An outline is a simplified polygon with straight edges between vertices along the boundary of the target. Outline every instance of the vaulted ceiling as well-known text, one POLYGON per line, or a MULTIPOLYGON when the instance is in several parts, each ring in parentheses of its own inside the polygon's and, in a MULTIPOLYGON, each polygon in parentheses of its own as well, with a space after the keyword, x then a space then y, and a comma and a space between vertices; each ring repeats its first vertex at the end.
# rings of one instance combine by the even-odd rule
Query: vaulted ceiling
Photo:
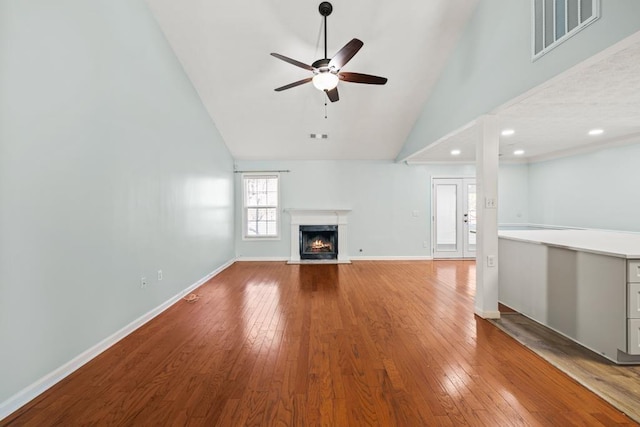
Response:
POLYGON ((235 159, 394 159, 404 143, 428 95, 478 0, 407 0, 400 2, 373 0, 332 0, 333 11, 328 18, 328 57, 332 56, 352 38, 361 39, 365 45, 342 70, 388 77, 388 84, 381 86, 339 82, 340 101, 334 103, 326 102, 326 95, 308 84, 277 93, 274 88, 308 77, 310 72, 272 57, 270 53, 275 52, 308 64, 324 56, 323 40, 321 36, 323 18, 318 11, 319 0, 256 0, 252 1, 148 0, 148 4, 235 159), (327 138, 312 139, 309 134, 327 134, 327 138))
MULTIPOLYGON (((478 0, 407 0, 400 3, 376 0, 332 0, 333 11, 328 18, 328 57, 332 56, 352 38, 363 40, 364 46, 342 70, 388 77, 388 84, 379 86, 339 82, 339 102, 329 103, 324 93, 307 84, 277 93, 274 88, 309 77, 311 72, 269 56, 275 52, 308 64, 323 57, 322 18, 318 10, 319 0, 270 0, 245 2, 146 0, 232 154, 238 160, 286 160, 327 159, 394 160, 399 153, 478 0), (327 138, 311 138, 310 134, 327 134, 327 138)), ((489 113, 497 114, 503 128, 515 129, 514 135, 501 138, 501 160, 532 161, 582 149, 627 141, 640 135, 640 39, 636 34, 635 41, 598 56, 489 113), (586 135, 591 128, 602 128, 604 133, 595 137, 586 135), (513 154, 518 148, 526 153, 518 156, 513 154)), ((471 124, 406 159, 411 162, 474 162, 477 132, 471 124), (461 155, 451 157, 451 149, 461 149, 461 155)))

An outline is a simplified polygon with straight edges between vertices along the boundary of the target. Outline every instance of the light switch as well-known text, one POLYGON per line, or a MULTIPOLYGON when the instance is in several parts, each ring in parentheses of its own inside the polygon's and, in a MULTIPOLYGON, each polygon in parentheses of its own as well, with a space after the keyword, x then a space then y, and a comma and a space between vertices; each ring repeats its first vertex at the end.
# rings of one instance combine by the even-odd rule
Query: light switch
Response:
POLYGON ((490 209, 495 209, 497 205, 496 199, 492 197, 486 197, 485 200, 485 208, 490 209))

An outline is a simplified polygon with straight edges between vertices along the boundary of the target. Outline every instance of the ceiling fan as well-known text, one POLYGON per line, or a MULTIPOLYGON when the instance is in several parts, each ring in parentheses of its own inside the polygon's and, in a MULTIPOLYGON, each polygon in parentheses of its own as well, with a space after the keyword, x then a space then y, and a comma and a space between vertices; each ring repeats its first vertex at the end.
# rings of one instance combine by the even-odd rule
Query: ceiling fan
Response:
POLYGON ((319 12, 324 18, 324 58, 317 60, 310 65, 301 62, 276 53, 271 53, 272 56, 299 67, 313 72, 313 76, 289 84, 275 89, 275 91, 281 91, 295 87, 312 81, 314 85, 317 89, 324 91, 331 102, 337 102, 339 98, 337 87, 339 80, 355 83, 384 85, 387 81, 387 78, 365 74, 340 71, 362 47, 364 43, 360 40, 355 38, 350 41, 330 59, 327 56, 327 16, 330 15, 333 9, 331 3, 325 1, 319 4, 319 12))

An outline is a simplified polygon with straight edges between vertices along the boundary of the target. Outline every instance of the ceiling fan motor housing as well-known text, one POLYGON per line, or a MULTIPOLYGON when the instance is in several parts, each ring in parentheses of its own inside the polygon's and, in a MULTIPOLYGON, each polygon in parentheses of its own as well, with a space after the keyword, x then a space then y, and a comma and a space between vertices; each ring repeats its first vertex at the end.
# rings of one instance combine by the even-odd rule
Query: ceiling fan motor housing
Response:
POLYGON ((322 16, 329 16, 332 12, 333 8, 330 2, 321 2, 319 6, 319 11, 322 16))

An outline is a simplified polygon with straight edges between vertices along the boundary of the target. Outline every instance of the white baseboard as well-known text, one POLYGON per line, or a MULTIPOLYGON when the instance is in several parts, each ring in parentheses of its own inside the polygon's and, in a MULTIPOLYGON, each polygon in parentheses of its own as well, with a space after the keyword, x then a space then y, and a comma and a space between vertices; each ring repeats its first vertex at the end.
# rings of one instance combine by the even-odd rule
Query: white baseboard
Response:
POLYGON ((0 404, 0 421, 1 421, 75 371, 118 342, 157 316, 191 292, 233 264, 236 259, 232 259, 163 303, 140 317, 105 339, 77 356, 65 364, 41 378, 0 404))
MULTIPOLYGON (((348 261, 344 262, 334 261, 331 263, 343 263, 347 264, 351 261, 390 261, 433 260, 433 257, 429 256, 350 256, 348 261)), ((290 264, 301 264, 305 262, 290 262, 289 257, 245 257, 241 256, 236 259, 237 262, 287 262, 290 264)))
POLYGON ((289 258, 287 257, 245 257, 241 256, 236 258, 236 261, 241 262, 285 262, 289 260, 289 258))
POLYGON ((416 261, 433 260, 433 257, 429 256, 352 256, 349 258, 353 261, 416 261))

